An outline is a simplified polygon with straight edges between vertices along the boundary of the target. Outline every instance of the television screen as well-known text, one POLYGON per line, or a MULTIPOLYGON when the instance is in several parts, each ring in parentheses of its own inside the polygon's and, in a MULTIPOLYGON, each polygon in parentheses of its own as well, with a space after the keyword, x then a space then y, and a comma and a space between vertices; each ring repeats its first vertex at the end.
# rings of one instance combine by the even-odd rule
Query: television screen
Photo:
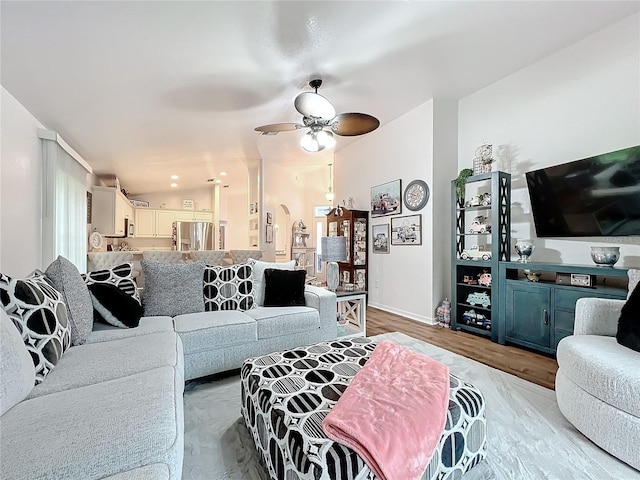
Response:
POLYGON ((640 235, 640 145, 621 150, 525 173, 526 177, 537 236, 542 237, 613 236, 640 235))

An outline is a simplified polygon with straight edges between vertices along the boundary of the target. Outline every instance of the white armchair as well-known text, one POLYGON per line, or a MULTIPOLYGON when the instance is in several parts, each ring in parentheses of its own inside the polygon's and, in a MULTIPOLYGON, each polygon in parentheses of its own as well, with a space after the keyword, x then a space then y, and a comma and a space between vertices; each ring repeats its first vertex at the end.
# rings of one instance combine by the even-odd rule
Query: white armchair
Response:
POLYGON ((600 447, 640 471, 640 383, 640 353, 618 344, 616 340, 617 324, 624 301, 598 298, 583 298, 578 300, 576 306, 574 334, 561 340, 557 349, 557 359, 559 367, 556 377, 556 397, 561 412, 578 430, 600 447))

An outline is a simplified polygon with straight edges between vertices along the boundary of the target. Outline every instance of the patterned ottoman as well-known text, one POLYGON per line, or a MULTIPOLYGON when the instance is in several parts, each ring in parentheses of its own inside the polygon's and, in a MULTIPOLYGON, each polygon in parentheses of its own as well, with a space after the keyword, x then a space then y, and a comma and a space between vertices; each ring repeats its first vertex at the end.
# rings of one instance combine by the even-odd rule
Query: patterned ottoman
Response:
MULTIPOLYGON (((322 429, 322 420, 344 392, 352 378, 366 362, 376 346, 375 342, 367 338, 355 338, 348 340, 338 340, 261 356, 245 361, 241 370, 242 415, 271 478, 281 480, 311 479, 316 480, 376 479, 363 461, 354 451, 328 439, 322 429)), ((450 404, 444 433, 423 478, 427 480, 458 478, 485 458, 487 450, 485 408, 484 399, 480 391, 471 385, 451 375, 450 404)))

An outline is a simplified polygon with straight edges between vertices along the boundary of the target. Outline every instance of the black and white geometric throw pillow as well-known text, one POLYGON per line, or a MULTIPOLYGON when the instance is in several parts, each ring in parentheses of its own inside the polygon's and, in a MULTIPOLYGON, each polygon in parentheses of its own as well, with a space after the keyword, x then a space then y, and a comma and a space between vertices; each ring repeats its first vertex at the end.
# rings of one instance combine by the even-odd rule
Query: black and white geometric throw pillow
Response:
POLYGON ((88 286, 95 283, 102 283, 114 285, 122 290, 137 300, 140 305, 141 301, 137 289, 137 285, 133 276, 133 266, 132 262, 127 262, 120 265, 108 269, 93 271, 83 275, 83 279, 88 286))
POLYGON ((133 328, 138 327, 140 319, 143 314, 143 308, 133 297, 114 285, 103 283, 95 283, 88 286, 96 320, 100 321, 119 328, 133 328))
POLYGON ((255 308, 254 295, 254 290, 252 276, 252 266, 246 264, 236 264, 228 266, 215 266, 207 265, 205 269, 204 278, 204 289, 205 311, 232 310, 237 310, 244 311, 255 308))
POLYGON ((3 308, 19 331, 35 365, 36 375, 36 384, 41 383, 48 373, 52 370, 64 353, 71 346, 71 335, 67 315, 67 308, 60 293, 51 285, 45 275, 41 272, 36 270, 26 278, 17 280, 0 273, 0 300, 3 308))

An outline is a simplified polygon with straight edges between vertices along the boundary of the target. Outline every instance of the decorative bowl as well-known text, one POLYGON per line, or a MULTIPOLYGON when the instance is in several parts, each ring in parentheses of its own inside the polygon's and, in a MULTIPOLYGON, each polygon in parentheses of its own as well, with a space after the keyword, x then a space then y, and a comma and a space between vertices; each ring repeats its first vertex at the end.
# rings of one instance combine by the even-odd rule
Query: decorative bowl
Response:
POLYGON ((520 256, 519 262, 524 263, 528 263, 530 257, 535 249, 535 247, 531 241, 527 240, 518 240, 515 245, 515 249, 516 253, 520 256))
POLYGON ((620 247, 599 247, 591 246, 591 257, 594 262, 599 266, 613 266, 619 260, 620 256, 620 247))

